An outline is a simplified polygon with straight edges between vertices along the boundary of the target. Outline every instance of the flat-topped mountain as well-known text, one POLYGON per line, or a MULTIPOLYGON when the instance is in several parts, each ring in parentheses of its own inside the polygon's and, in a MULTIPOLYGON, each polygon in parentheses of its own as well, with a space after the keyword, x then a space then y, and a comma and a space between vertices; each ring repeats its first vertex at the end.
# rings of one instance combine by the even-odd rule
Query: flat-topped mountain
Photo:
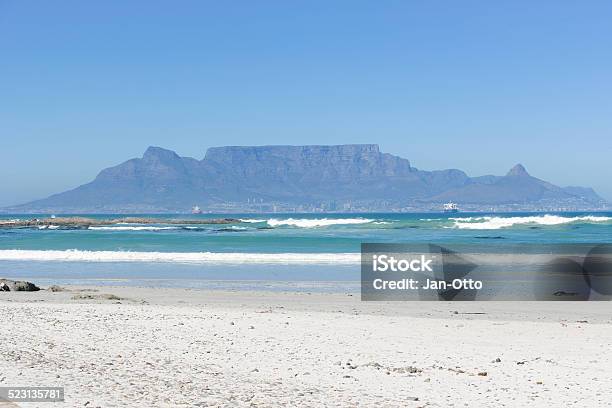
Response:
POLYGON ((186 212, 194 205, 211 210, 279 210, 351 210, 360 209, 374 211, 435 208, 438 204, 449 200, 471 206, 532 205, 567 207, 577 209, 599 207, 605 203, 592 189, 579 187, 561 188, 531 176, 522 165, 516 165, 504 176, 470 177, 460 170, 425 171, 412 167, 407 159, 381 152, 376 144, 359 145, 313 146, 231 146, 210 148, 202 160, 178 156, 175 152, 157 147, 149 147, 141 158, 132 159, 116 166, 102 170, 92 182, 41 200, 5 209, 12 212, 54 212, 59 213, 102 212, 186 212))

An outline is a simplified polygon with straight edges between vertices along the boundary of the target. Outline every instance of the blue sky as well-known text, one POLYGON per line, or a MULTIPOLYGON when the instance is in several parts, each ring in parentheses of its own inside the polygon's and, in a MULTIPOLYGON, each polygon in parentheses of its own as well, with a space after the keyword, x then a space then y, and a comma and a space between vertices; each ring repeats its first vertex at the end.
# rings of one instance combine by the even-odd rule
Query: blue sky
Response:
POLYGON ((0 1, 0 205, 20 203, 89 182, 103 168, 142 154, 148 145, 164 146, 183 155, 202 158, 208 146, 232 145, 379 143, 383 151, 401 155, 421 169, 459 168, 471 175, 502 174, 519 161, 534 175, 560 185, 589 185, 612 201, 612 1, 536 1, 235 1, 231 2, 185 1, 0 1))

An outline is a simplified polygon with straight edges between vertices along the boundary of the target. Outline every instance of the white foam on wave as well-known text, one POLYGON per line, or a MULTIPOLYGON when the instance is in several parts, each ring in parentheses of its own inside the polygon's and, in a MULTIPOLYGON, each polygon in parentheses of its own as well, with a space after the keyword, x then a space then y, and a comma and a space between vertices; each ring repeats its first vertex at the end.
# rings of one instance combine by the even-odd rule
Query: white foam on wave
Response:
POLYGON ((290 226, 304 228, 308 228, 323 227, 335 225, 354 225, 370 223, 375 220, 362 218, 353 218, 335 219, 331 218, 311 219, 296 219, 291 218, 287 219, 271 219, 267 220, 268 225, 272 227, 285 226, 290 226))
POLYGON ((241 222, 246 223, 262 223, 268 221, 265 219, 240 219, 241 222))
POLYGON ((220 264, 333 264, 339 265, 346 264, 357 265, 360 261, 360 253, 280 253, 276 254, 268 253, 230 253, 196 252, 183 253, 175 252, 142 252, 120 251, 89 251, 72 249, 74 250, 0 250, 0 261, 48 261, 71 262, 140 262, 151 263, 155 262, 172 263, 207 264, 213 263, 220 264))
POLYGON ((168 230, 179 229, 179 227, 169 227, 147 226, 91 226, 87 229, 91 230, 110 231, 147 231, 168 230))
POLYGON ((244 231, 249 230, 249 228, 232 225, 230 226, 224 227, 219 230, 229 230, 240 231, 244 231))
POLYGON ((495 217, 489 216, 481 217, 449 218, 454 221, 454 228, 465 229, 473 229, 478 230, 507 228, 516 225, 543 225, 548 226, 582 222, 583 223, 599 223, 612 221, 612 217, 598 216, 586 216, 566 217, 555 215, 548 215, 537 216, 515 217, 495 217))

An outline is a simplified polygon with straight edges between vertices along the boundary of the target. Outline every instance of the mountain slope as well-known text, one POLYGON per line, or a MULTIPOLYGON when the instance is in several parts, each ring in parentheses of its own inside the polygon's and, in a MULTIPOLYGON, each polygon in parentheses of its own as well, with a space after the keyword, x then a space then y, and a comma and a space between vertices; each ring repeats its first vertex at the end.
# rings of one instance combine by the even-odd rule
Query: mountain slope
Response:
MULTIPOLYGON (((505 176, 489 178, 481 181, 474 177, 471 182, 462 187, 449 190, 433 198, 437 200, 451 200, 466 203, 498 204, 515 203, 525 203, 543 200, 557 200, 561 201, 573 199, 578 196, 570 190, 561 188, 531 176, 521 164, 516 164, 505 176)), ((591 200, 599 197, 590 196, 591 200)))

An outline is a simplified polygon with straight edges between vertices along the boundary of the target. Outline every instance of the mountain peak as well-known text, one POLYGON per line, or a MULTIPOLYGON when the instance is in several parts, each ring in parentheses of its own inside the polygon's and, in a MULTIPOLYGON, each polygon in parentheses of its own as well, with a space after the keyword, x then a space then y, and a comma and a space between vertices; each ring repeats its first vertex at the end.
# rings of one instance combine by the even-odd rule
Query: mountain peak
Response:
POLYGON ((149 146, 143 155, 143 159, 157 159, 161 160, 168 159, 172 160, 173 159, 180 159, 180 157, 173 151, 165 149, 155 146, 149 146))
POLYGON ((519 163, 520 164, 517 164, 509 170, 506 176, 529 176, 529 173, 528 173, 523 165, 519 163))

